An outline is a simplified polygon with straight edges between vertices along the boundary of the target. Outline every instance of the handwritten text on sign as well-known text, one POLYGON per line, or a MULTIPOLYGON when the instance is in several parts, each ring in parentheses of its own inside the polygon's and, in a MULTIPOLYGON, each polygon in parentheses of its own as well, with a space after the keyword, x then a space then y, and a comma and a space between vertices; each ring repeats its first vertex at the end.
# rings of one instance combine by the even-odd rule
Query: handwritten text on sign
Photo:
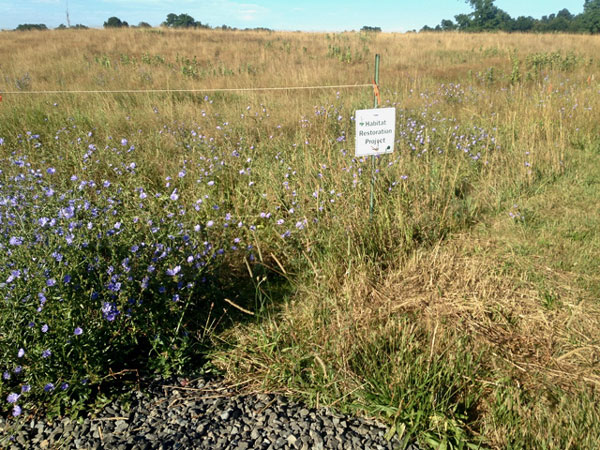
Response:
POLYGON ((393 151, 395 136, 395 108, 378 108, 380 109, 357 110, 355 115, 356 127, 356 138, 355 155, 359 156, 378 155, 392 153, 393 151))

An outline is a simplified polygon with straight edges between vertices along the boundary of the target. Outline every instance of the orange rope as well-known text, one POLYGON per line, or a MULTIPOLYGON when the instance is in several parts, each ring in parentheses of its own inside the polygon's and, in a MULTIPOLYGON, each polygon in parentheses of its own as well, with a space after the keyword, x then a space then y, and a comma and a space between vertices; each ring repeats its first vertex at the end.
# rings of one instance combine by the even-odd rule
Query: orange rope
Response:
POLYGON ((379 86, 373 80, 373 86, 374 92, 375 98, 376 96, 378 106, 381 106, 381 100, 379 86))
POLYGON ((142 90, 66 90, 44 91, 5 91, 1 93, 4 95, 30 95, 53 94, 92 94, 97 93, 106 94, 111 93, 115 94, 120 93, 196 93, 223 92, 258 91, 298 90, 323 89, 333 89, 368 87, 371 84, 355 84, 353 85, 332 85, 310 86, 269 87, 247 88, 218 88, 196 89, 164 89, 142 90))

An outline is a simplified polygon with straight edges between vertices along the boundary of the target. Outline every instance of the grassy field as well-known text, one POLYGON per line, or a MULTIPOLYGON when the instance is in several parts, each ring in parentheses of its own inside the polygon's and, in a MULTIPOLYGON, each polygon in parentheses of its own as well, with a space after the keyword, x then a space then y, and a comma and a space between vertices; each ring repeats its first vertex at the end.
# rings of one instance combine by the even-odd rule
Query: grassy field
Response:
POLYGON ((284 392, 314 404, 378 418, 392 425, 392 431, 434 448, 594 448, 600 435, 600 331, 600 206, 599 80, 599 36, 492 34, 331 34, 150 30, 0 32, 0 250, 0 347, 2 411, 16 423, 35 413, 75 415, 98 405, 149 375, 214 371, 249 389, 284 392), (369 220, 370 159, 354 158, 354 110, 373 106, 372 88, 226 92, 32 94, 44 90, 116 90, 203 89, 363 84, 372 82, 375 54, 381 54, 381 105, 397 107, 396 152, 377 159, 375 215, 369 220))

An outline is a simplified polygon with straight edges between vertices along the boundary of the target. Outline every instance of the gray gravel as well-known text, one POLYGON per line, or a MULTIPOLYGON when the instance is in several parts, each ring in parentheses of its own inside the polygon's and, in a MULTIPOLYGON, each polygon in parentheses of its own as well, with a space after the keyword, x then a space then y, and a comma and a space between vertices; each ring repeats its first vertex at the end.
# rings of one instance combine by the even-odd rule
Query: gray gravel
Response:
POLYGON ((40 420, 22 421, 0 418, 0 448, 20 449, 25 448, 48 449, 62 448, 69 449, 216 449, 240 450, 257 449, 300 449, 307 450, 330 449, 388 449, 405 448, 418 450, 417 444, 407 445, 396 438, 385 440, 386 428, 374 422, 338 414, 326 408, 312 409, 279 395, 268 394, 242 395, 219 381, 197 380, 184 385, 176 380, 172 382, 155 383, 144 393, 134 393, 135 400, 128 411, 118 404, 109 404, 98 414, 76 422, 67 418, 50 423, 40 420))

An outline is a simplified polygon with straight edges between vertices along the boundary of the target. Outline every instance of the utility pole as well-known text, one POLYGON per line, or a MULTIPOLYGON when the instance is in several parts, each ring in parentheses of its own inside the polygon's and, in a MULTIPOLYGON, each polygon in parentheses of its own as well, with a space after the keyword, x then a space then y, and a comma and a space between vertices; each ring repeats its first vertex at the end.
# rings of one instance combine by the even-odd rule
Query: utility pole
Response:
POLYGON ((66 0, 66 17, 67 27, 69 28, 71 27, 70 22, 69 11, 68 0, 66 0))

